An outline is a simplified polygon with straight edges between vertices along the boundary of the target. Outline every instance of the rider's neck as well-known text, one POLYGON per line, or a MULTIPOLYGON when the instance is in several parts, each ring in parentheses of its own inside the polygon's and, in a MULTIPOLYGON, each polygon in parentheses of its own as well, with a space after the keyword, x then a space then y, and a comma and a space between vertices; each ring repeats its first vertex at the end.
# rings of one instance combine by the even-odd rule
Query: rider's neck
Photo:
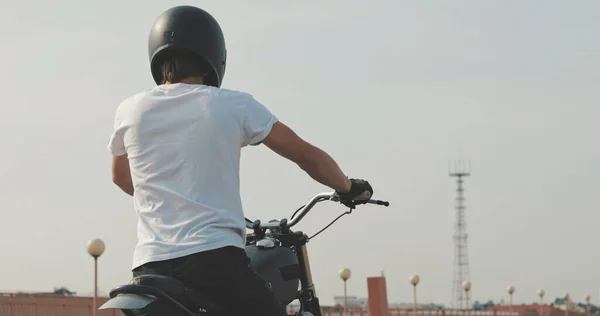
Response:
MULTIPOLYGON (((181 83, 193 85, 200 85, 204 84, 203 79, 203 77, 188 77, 183 79, 179 82, 181 83)), ((167 81, 163 84, 174 84, 168 81, 167 81)))

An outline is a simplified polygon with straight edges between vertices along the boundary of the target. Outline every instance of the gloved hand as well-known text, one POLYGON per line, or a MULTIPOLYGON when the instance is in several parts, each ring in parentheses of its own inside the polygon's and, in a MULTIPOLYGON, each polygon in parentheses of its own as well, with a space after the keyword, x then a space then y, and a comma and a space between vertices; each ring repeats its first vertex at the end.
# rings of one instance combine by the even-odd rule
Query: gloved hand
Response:
POLYGON ((350 190, 347 192, 335 192, 338 194, 341 203, 352 209, 354 209, 356 205, 365 204, 371 198, 373 194, 373 190, 371 186, 367 181, 359 179, 350 179, 352 184, 350 190))

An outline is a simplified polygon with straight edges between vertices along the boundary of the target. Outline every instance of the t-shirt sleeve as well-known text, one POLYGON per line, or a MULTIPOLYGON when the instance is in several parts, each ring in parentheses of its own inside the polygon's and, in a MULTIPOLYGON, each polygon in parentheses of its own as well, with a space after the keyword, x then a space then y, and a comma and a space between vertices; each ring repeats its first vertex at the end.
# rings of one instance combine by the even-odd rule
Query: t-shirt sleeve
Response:
POLYGON ((251 146, 260 144, 269 134, 274 124, 278 121, 277 117, 273 114, 261 103, 251 96, 250 95, 246 103, 245 112, 246 114, 244 124, 245 140, 244 145, 251 145, 251 146))
POLYGON ((122 119, 120 116, 118 108, 115 115, 114 122, 113 131, 110 137, 107 147, 108 151, 114 156, 121 156, 126 154, 126 149, 124 143, 124 128, 122 123, 122 119))

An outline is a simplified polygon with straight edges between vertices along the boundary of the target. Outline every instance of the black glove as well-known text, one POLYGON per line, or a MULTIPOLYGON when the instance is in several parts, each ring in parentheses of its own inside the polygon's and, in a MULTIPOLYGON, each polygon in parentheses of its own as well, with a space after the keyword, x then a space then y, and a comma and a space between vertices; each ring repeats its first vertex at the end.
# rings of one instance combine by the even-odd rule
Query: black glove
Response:
POLYGON ((336 192, 338 194, 341 203, 352 209, 354 209, 356 205, 365 204, 371 198, 373 194, 373 190, 371 186, 367 181, 359 179, 350 179, 352 184, 350 190, 344 193, 336 192), (367 190, 368 194, 366 192, 367 190))

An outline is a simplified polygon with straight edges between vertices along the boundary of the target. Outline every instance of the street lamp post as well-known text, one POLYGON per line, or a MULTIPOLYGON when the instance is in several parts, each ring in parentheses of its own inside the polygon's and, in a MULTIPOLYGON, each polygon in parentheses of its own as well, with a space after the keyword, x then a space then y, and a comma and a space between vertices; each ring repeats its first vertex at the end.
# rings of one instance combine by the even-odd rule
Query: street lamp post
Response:
POLYGON ((537 293, 539 297, 540 301, 539 316, 543 316, 543 298, 545 294, 545 291, 543 289, 539 289, 537 293))
POLYGON ((509 314, 512 316, 513 300, 513 295, 515 291, 515 287, 511 285, 507 287, 507 291, 509 295, 509 314))
POLYGON ((590 303, 591 297, 589 294, 585 296, 586 304, 586 316, 589 316, 590 310, 590 303))
POLYGON ((351 276, 351 272, 349 268, 343 268, 339 271, 339 275, 342 280, 343 280, 344 284, 344 310, 343 314, 346 315, 347 313, 347 281, 351 276))
POLYGON ((88 242, 87 250, 89 254, 93 257, 94 261, 94 286, 93 309, 93 315, 96 316, 97 314, 97 308, 98 286, 98 258, 103 254, 105 250, 105 244, 101 239, 97 238, 88 242))
POLYGON ((569 293, 565 293, 564 295, 565 305, 565 316, 568 316, 569 314, 570 297, 569 293))
POLYGON ((418 285, 420 281, 420 277, 416 274, 411 276, 410 275, 409 281, 410 283, 413 287, 413 315, 415 315, 416 316, 417 312, 417 285, 418 285))
POLYGON ((465 292, 465 316, 468 316, 469 314, 470 307, 469 304, 469 295, 472 285, 473 284, 469 281, 464 281, 462 284, 463 289, 465 292))

